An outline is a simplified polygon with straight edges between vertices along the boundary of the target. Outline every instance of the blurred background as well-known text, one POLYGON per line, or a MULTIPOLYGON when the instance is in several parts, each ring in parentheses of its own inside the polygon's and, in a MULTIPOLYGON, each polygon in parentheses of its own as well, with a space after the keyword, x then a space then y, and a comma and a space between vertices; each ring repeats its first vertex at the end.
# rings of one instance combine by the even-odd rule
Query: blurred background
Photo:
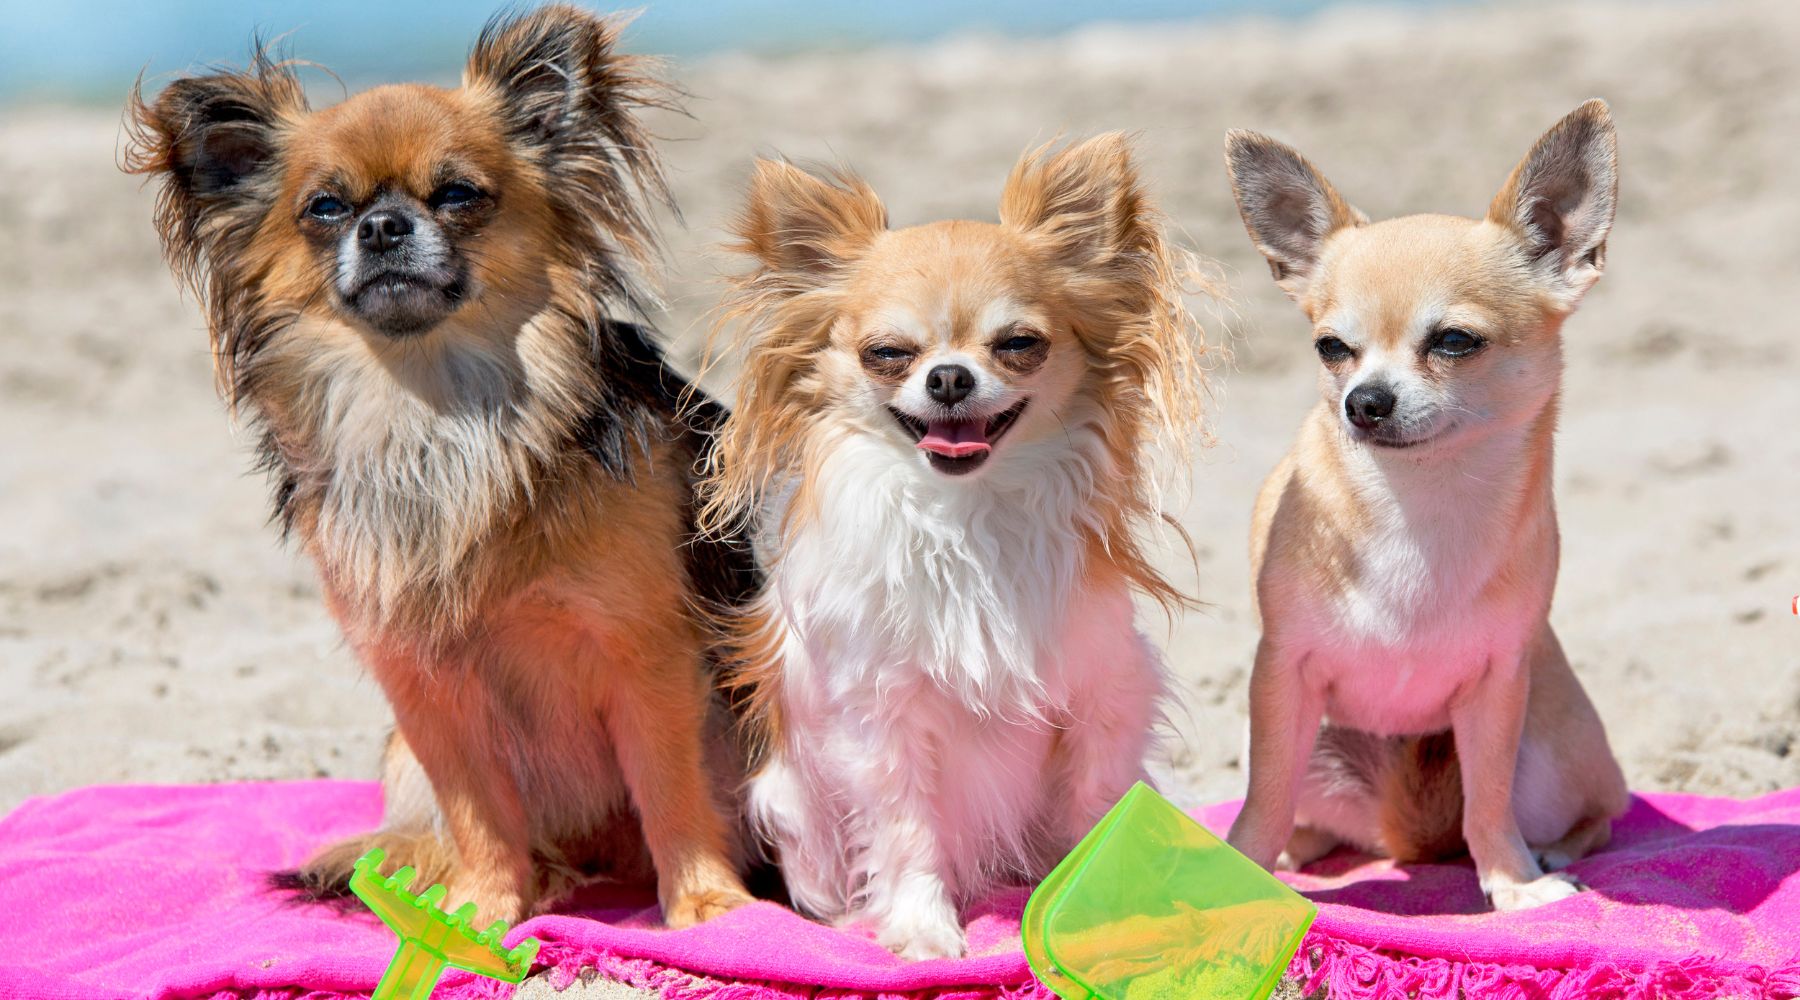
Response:
MULTIPOLYGON (((1554 620, 1636 787, 1741 794, 1800 784, 1800 623, 1789 607, 1800 586, 1800 210, 1800 6, 1786 2, 1335 5, 1321 2, 1069 2, 812 4, 791 0, 653 0, 626 38, 632 50, 669 54, 668 76, 690 94, 686 114, 653 119, 686 222, 666 218, 669 309, 653 317, 686 367, 728 261, 715 251, 755 154, 851 163, 885 197, 897 226, 944 217, 992 218, 1003 177, 1022 149, 1060 134, 1135 130, 1145 173, 1187 243, 1217 263, 1224 295, 1209 306, 1216 444, 1201 452, 1180 517, 1198 545, 1198 566, 1169 551, 1168 566, 1208 607, 1173 620, 1144 617, 1174 669, 1180 701, 1155 772, 1187 803, 1240 795, 1245 679, 1254 642, 1245 553, 1251 499, 1317 394, 1305 323, 1277 291, 1239 226, 1220 157, 1226 127, 1254 127, 1300 146, 1371 216, 1435 210, 1476 216, 1541 131, 1591 95, 1611 100, 1621 133, 1624 188, 1606 276, 1567 328, 1568 367, 1557 480, 1565 546, 1554 620)), ((158 259, 149 190, 117 169, 123 93, 141 70, 151 91, 186 68, 244 60, 256 32, 338 73, 308 73, 315 107, 377 80, 421 79, 451 84, 492 2, 10 3, 0 55, 0 813, 25 797, 98 782, 373 776, 388 708, 338 639, 307 564, 267 525, 268 493, 213 389, 203 320, 158 259)), ((709 387, 729 396, 728 368, 709 387)))
MULTIPOLYGON (((14 1, 7 5, 8 36, 0 40, 0 97, 112 101, 140 68, 154 74, 240 58, 251 33, 287 40, 296 52, 329 68, 351 86, 400 79, 452 82, 471 30, 504 5, 487 0, 394 0, 374 3, 351 0, 181 0, 159 3, 86 0, 36 5, 14 1)), ((809 2, 805 0, 675 0, 607 9, 638 12, 633 37, 643 51, 688 58, 726 50, 774 55, 855 50, 883 44, 924 42, 951 34, 984 34, 997 37, 1042 37, 1103 20, 1118 23, 1183 20, 1251 14, 1292 17, 1327 6, 1327 0, 1118 0, 1102 4, 1072 0, 997 0, 979 3, 939 0, 886 4, 809 2)))

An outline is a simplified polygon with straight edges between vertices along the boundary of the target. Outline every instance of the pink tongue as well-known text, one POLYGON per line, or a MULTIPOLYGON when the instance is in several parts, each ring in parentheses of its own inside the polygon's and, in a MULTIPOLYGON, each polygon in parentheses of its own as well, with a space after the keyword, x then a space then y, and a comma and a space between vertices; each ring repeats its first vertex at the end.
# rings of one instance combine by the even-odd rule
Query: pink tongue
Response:
POLYGON ((990 450, 991 446, 987 440, 985 420, 960 422, 934 421, 929 423, 926 434, 918 441, 918 447, 942 456, 959 458, 990 450))

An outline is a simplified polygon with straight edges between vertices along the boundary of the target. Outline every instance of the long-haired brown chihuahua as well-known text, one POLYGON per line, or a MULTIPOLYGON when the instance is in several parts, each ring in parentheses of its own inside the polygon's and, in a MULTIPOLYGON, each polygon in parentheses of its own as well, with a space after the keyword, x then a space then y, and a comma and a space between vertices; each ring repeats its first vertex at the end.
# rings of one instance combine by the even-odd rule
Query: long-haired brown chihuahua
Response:
POLYGON ((582 876, 655 874, 667 924, 690 925, 745 901, 727 760, 699 608, 743 596, 755 573, 734 545, 692 538, 692 472, 723 413, 709 404, 680 408, 685 388, 640 328, 606 318, 643 301, 638 274, 655 256, 645 204, 668 198, 658 164, 634 111, 662 93, 639 60, 614 51, 619 24, 558 5, 490 21, 473 47, 460 89, 386 85, 314 112, 291 68, 259 54, 250 68, 176 79, 150 103, 132 94, 127 168, 160 180, 157 222, 172 268, 194 288, 207 311, 221 392, 259 431, 279 521, 315 560, 331 610, 393 704, 398 728, 384 763, 386 811, 381 830, 326 849, 298 874, 315 891, 342 884, 355 857, 376 844, 492 917, 518 919, 582 876))

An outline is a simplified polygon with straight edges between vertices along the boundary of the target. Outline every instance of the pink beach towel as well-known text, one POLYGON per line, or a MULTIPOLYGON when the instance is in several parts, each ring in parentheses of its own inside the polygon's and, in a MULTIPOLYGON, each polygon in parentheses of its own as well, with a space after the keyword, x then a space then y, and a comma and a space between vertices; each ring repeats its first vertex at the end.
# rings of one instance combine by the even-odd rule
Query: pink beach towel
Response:
MULTIPOLYGON (((1405 868, 1342 855, 1291 881, 1320 903, 1320 916, 1290 971, 1335 997, 1546 1000, 1800 996, 1800 789, 1745 802, 1675 795, 1645 795, 1619 825, 1612 847, 1577 867, 1593 893, 1523 914, 1487 914, 1467 864, 1405 868)), ((306 782, 195 787, 101 787, 27 802, 0 824, 0 998, 231 997, 324 1000, 368 995, 393 949, 393 938, 369 915, 290 905, 262 890, 265 871, 294 865, 324 840, 370 827, 379 814, 379 791, 370 783, 306 782)), ((1051 998, 1031 977, 1016 940, 1024 891, 1007 892, 970 912, 971 958, 904 964, 862 935, 819 927, 771 904, 757 904, 683 933, 656 930, 654 900, 644 893, 595 888, 562 914, 539 917, 513 930, 508 942, 533 933, 545 942, 540 959, 564 983, 585 966, 675 998, 862 1000, 897 996, 1051 998)), ((442 981, 439 998, 501 997, 514 988, 451 970, 442 981)), ((1215 830, 1228 823, 1235 806, 1221 806, 1202 816, 1215 830)))

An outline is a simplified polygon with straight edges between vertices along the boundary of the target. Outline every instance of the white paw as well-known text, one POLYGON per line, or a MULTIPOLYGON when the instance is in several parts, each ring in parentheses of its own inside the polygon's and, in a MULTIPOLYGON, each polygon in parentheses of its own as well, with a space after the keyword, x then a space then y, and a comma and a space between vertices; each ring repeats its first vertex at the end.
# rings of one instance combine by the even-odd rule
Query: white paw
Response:
POLYGON ((1508 882, 1495 884, 1485 890, 1494 910, 1501 912, 1508 912, 1532 908, 1575 896, 1587 888, 1572 876, 1565 873, 1558 873, 1544 876, 1529 882, 1517 883, 1508 882))
POLYGON ((967 949, 962 929, 955 922, 938 919, 915 919, 891 922, 883 928, 878 938, 880 943, 901 957, 913 960, 962 957, 967 949))

